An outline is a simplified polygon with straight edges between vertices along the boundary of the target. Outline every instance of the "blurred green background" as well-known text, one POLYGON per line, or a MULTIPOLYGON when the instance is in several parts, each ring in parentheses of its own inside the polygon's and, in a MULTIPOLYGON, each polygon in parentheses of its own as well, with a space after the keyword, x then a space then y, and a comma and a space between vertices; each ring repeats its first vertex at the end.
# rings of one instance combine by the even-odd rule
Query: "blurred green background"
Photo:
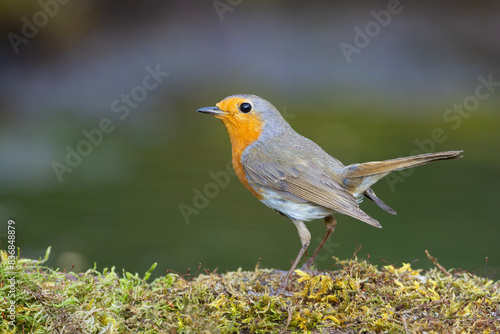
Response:
MULTIPOLYGON (((424 3, 404 1, 329 2, 271 1, 71 1, 3 1, 0 6, 0 114, 0 248, 7 248, 7 219, 16 221, 16 243, 25 257, 41 257, 49 245, 54 248, 48 265, 63 270, 85 271, 96 262, 99 269, 112 266, 142 273, 158 261, 157 276, 170 269, 183 274, 189 271, 252 269, 261 257, 263 267, 287 269, 301 245, 294 225, 257 201, 226 168, 231 159, 228 134, 219 120, 194 112, 200 107, 211 106, 230 94, 251 92, 272 102, 298 132, 314 141, 345 164, 407 156, 417 151, 464 150, 465 159, 435 163, 380 181, 373 190, 399 214, 393 217, 366 200, 360 207, 383 224, 380 230, 346 216, 338 216, 338 228, 318 258, 317 266, 327 269, 334 265, 331 256, 349 258, 360 244, 358 256, 379 264, 413 262, 415 268, 430 268, 426 249, 446 267, 460 268, 498 279, 500 264, 499 173, 500 161, 500 43, 500 9, 497 1, 424 3), (69 150, 82 150, 81 160, 66 161, 69 150), (213 174, 229 176, 227 184, 216 185, 213 174), (109 119, 108 133, 96 134, 104 119, 109 119), (86 131, 94 134, 95 144, 86 147, 86 131), (192 208, 193 215, 183 216, 180 208, 192 208), (432 139, 435 131, 442 131, 438 141, 432 139)), ((313 236, 310 255, 325 232, 323 221, 307 223, 313 236)))

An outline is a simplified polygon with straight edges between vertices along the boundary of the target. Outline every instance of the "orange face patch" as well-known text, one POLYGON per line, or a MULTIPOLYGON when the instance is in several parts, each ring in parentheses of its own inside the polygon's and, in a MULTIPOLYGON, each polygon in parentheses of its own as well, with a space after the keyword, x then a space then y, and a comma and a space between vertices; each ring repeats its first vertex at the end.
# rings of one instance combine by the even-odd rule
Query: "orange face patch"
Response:
POLYGON ((236 174, 245 187, 257 198, 261 199, 262 195, 255 189, 251 186, 246 178, 241 161, 241 157, 245 149, 251 144, 258 139, 264 126, 258 116, 252 111, 248 113, 244 113, 239 110, 239 106, 245 102, 250 103, 252 102, 243 98, 231 97, 223 100, 215 105, 221 110, 226 112, 226 114, 214 116, 223 121, 230 137, 232 148, 232 161, 236 174))

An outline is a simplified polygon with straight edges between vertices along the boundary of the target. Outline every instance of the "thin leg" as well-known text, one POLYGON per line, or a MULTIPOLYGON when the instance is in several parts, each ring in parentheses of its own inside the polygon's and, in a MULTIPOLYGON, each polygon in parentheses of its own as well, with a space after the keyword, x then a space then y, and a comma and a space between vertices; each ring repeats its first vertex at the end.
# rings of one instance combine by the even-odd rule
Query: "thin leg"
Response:
POLYGON ((297 227, 302 246, 297 256, 280 287, 277 292, 277 294, 282 294, 286 287, 291 276, 300 260, 310 243, 311 236, 310 233, 302 221, 292 221, 297 227))
POLYGON ((331 215, 326 217, 325 218, 326 232, 322 240, 319 245, 316 249, 313 254, 307 262, 302 268, 304 270, 309 270, 314 261, 315 258, 334 230, 337 224, 336 219, 331 215))

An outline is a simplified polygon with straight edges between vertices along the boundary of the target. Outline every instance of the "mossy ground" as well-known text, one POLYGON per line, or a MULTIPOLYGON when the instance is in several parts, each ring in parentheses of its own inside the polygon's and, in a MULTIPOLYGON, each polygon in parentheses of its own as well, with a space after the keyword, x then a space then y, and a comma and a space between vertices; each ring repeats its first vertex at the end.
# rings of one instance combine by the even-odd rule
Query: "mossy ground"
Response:
POLYGON ((155 265, 142 277, 125 272, 119 274, 113 269, 99 271, 95 268, 79 274, 59 272, 43 266, 43 260, 36 261, 18 258, 11 268, 6 252, 1 253, 0 311, 3 320, 0 329, 1 333, 283 333, 300 332, 323 333, 370 333, 374 332, 395 333, 500 333, 500 283, 465 272, 447 271, 435 262, 438 268, 427 271, 415 270, 408 263, 398 267, 390 265, 380 268, 355 258, 341 261, 335 258, 338 270, 314 275, 299 271, 289 286, 290 296, 276 296, 271 293, 278 288, 282 275, 270 269, 240 270, 223 274, 206 273, 189 280, 172 272, 148 283, 149 276, 155 265))

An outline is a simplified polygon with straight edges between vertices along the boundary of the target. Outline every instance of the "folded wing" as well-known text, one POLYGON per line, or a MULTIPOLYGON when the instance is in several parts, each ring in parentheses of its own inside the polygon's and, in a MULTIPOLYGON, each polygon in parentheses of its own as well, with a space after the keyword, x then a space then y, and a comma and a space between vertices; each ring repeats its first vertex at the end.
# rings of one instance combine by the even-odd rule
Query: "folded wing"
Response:
POLYGON ((331 209, 339 213, 348 215, 376 227, 381 227, 380 223, 369 216, 360 209, 355 197, 346 190, 336 181, 324 173, 319 167, 307 160, 295 158, 295 165, 291 166, 278 161, 269 162, 247 161, 243 166, 249 181, 261 186, 269 188, 280 193, 289 199, 298 202, 308 202, 331 209))

